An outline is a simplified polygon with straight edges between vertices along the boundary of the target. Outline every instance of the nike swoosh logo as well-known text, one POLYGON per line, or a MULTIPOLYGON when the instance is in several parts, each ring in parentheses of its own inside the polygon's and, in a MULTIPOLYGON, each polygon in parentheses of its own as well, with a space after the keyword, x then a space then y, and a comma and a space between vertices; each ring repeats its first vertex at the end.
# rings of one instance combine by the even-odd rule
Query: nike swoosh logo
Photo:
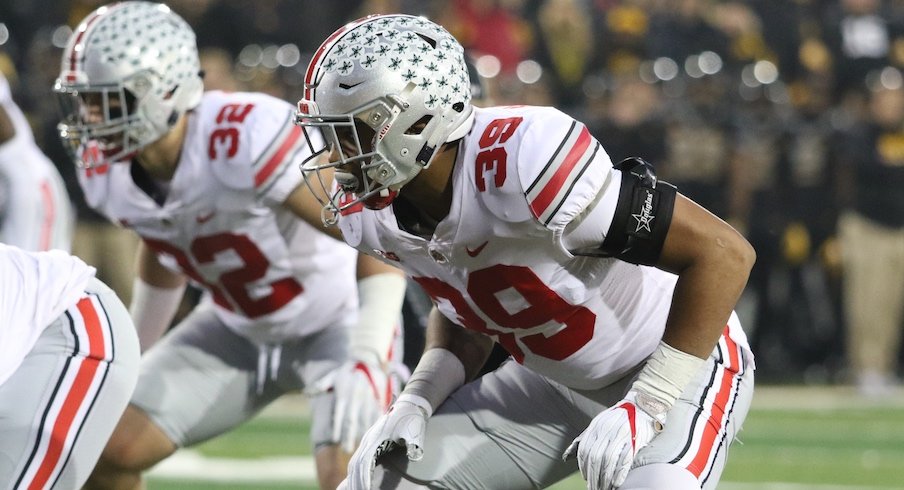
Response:
POLYGON ((202 224, 210 220, 216 213, 216 211, 211 211, 211 212, 205 215, 197 215, 196 220, 198 224, 202 224))
POLYGON ((339 87, 343 89, 350 89, 362 84, 363 82, 364 81, 360 82, 359 82, 351 84, 339 83, 339 87))
POLYGON ((488 241, 484 242, 484 243, 473 249, 470 248, 466 246, 466 250, 467 254, 471 257, 475 257, 479 255, 482 251, 488 244, 488 241))

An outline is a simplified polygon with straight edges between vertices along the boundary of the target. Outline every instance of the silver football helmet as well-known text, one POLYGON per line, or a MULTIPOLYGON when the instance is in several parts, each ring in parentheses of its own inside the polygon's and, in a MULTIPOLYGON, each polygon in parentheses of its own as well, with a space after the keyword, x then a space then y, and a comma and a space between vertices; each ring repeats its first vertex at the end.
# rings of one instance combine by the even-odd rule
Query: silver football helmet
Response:
POLYGON ((54 87, 61 104, 62 120, 58 127, 61 139, 77 165, 87 167, 130 158, 141 148, 157 140, 169 131, 182 114, 198 105, 204 91, 194 31, 184 20, 163 4, 140 1, 126 1, 100 7, 88 15, 73 32, 63 54, 60 74, 54 87))
POLYGON ((371 209, 379 209, 388 205, 403 186, 429 165, 444 143, 462 138, 471 127, 473 119, 469 77, 462 46, 442 27, 424 18, 405 15, 373 15, 350 23, 333 33, 317 50, 306 71, 304 96, 298 103, 296 123, 304 129, 313 153, 302 165, 305 180, 316 195, 323 196, 325 222, 334 221, 337 214, 360 203, 371 209), (334 161, 325 162, 322 154, 329 150, 334 161), (334 189, 329 174, 333 172, 338 188, 334 189), (313 147, 318 141, 326 141, 320 148, 313 147), (322 132, 323 140, 315 135, 322 132))

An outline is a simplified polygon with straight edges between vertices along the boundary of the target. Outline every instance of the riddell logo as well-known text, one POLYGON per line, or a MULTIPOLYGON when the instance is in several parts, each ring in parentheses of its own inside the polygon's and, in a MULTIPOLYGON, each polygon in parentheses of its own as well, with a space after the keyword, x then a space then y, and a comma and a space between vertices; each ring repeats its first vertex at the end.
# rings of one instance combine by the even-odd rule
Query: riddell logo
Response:
POLYGON ((470 248, 466 246, 466 250, 467 254, 471 257, 477 257, 483 250, 488 244, 488 241, 484 242, 484 243, 473 249, 470 248))

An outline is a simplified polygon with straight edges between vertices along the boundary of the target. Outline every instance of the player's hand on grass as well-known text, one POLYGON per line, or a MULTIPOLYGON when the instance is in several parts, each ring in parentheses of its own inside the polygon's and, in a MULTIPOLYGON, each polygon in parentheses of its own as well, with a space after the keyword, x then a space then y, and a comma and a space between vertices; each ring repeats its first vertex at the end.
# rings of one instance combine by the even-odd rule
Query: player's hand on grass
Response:
POLYGON ((404 448, 409 459, 415 461, 422 459, 427 420, 432 413, 432 408, 427 400, 417 395, 402 394, 392 406, 365 434, 348 467, 348 476, 340 487, 349 490, 370 490, 375 466, 381 456, 397 448, 404 448))

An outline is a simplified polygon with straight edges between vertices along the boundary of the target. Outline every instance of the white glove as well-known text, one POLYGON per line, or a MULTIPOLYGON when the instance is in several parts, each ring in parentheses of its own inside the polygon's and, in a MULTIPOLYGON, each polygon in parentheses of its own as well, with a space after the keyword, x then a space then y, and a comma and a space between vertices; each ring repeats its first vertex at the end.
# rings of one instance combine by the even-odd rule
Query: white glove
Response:
POLYGON ((366 429, 373 425, 389 406, 393 395, 393 387, 389 376, 381 367, 367 362, 351 360, 342 365, 336 372, 331 385, 335 396, 335 404, 333 417, 332 440, 339 442, 344 450, 351 454, 366 429))
POLYGON ((392 406, 365 434, 358 448, 349 463, 347 478, 339 488, 350 490, 370 490, 375 466, 378 458, 387 452, 399 446, 405 446, 409 460, 417 461, 423 458, 423 447, 427 420, 432 413, 432 408, 427 400, 418 395, 402 394, 392 406))
POLYGON ((563 455, 563 460, 577 455, 579 468, 583 478, 587 481, 589 490, 609 490, 617 488, 624 482, 638 452, 663 430, 667 406, 658 400, 640 392, 630 390, 623 400, 597 415, 583 432, 572 442, 563 455))

